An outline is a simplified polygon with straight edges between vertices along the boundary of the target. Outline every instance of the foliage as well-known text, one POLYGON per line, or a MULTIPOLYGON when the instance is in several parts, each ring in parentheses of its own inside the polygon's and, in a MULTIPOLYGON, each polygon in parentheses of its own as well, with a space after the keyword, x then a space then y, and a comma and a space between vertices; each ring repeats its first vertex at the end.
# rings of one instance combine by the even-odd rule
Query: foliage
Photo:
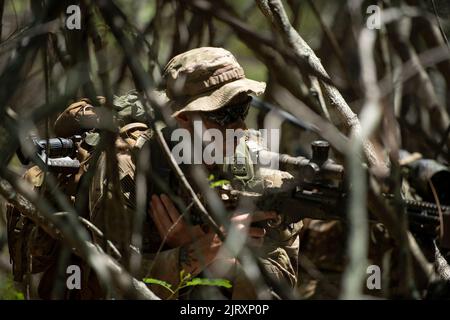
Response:
POLYGON ((192 278, 192 274, 188 273, 181 269, 180 274, 180 280, 178 286, 173 290, 172 285, 164 281, 152 278, 144 278, 143 281, 148 284, 156 284, 161 286, 171 292, 171 296, 173 296, 182 289, 187 287, 202 286, 208 286, 223 287, 228 289, 232 287, 232 285, 229 280, 223 279, 219 279, 197 278, 198 277, 192 278))
POLYGON ((9 275, 7 276, 0 276, 0 300, 24 300, 24 296, 22 292, 19 291, 15 288, 14 283, 11 276, 9 275))
POLYGON ((212 173, 208 178, 209 184, 210 182, 210 187, 213 188, 220 187, 225 185, 230 184, 230 181, 225 179, 215 180, 214 181, 215 177, 212 173))

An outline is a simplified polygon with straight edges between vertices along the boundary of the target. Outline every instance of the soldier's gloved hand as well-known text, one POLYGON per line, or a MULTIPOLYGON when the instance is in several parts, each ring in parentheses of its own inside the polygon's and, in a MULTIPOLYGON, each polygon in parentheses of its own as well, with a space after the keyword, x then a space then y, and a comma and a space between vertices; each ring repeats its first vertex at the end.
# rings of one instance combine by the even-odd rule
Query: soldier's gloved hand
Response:
MULTIPOLYGON (((236 238, 241 238, 242 245, 247 245, 253 247, 258 247, 262 246, 266 232, 265 228, 251 226, 252 223, 262 221, 275 219, 277 217, 277 213, 273 211, 257 211, 251 214, 247 213, 237 213, 232 216, 228 231, 227 233, 223 227, 220 228, 226 237, 230 236, 234 240, 240 241, 236 238)), ((225 248, 221 253, 221 257, 215 257, 223 245, 223 243, 218 236, 218 235, 211 231, 209 231, 199 238, 197 242, 202 249, 206 256, 213 258, 234 258, 232 254, 225 248)))
POLYGON ((204 235, 204 233, 199 226, 191 226, 183 219, 171 199, 167 195, 163 194, 160 196, 152 195, 149 213, 153 220, 163 241, 165 240, 168 245, 172 247, 176 247, 183 246, 190 243, 204 235))
POLYGON ((240 233, 245 236, 247 234, 247 245, 254 247, 258 247, 262 246, 266 232, 265 228, 251 226, 252 223, 262 221, 275 219, 277 217, 277 213, 274 211, 257 211, 251 214, 249 213, 239 213, 234 215, 231 219, 232 226, 240 233))
MULTIPOLYGON (((195 241, 181 248, 182 252, 180 259, 182 268, 194 275, 198 274, 206 266, 210 267, 209 271, 220 275, 224 270, 228 269, 236 263, 235 255, 225 246, 216 233, 209 231, 200 237, 195 241)), ((235 249, 238 245, 237 251, 241 245, 248 245, 254 247, 258 247, 262 245, 264 241, 264 237, 266 233, 264 228, 252 227, 250 223, 254 222, 275 219, 278 214, 275 212, 256 212, 252 214, 242 213, 234 215, 231 219, 231 224, 228 232, 222 227, 225 237, 229 236, 232 241, 238 241, 231 244, 235 249)))

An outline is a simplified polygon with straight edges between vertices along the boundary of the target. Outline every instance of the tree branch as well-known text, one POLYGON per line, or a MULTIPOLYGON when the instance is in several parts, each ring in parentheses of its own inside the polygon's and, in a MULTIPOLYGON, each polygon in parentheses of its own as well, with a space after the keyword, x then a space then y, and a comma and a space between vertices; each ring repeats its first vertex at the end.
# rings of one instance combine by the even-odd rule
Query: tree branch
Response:
MULTIPOLYGON (((324 78, 329 79, 329 76, 325 70, 319 59, 308 45, 295 30, 290 23, 286 13, 280 0, 257 0, 258 5, 263 13, 267 18, 277 29, 286 43, 294 52, 296 58, 306 63, 310 68, 314 70, 324 78)), ((335 108, 344 123, 346 129, 350 131, 358 137, 361 133, 361 127, 357 115, 351 109, 344 99, 340 92, 333 86, 319 79, 323 85, 325 93, 330 101, 331 106, 335 108)), ((370 165, 385 170, 386 166, 385 162, 376 154, 373 145, 367 140, 363 142, 364 153, 370 165)))

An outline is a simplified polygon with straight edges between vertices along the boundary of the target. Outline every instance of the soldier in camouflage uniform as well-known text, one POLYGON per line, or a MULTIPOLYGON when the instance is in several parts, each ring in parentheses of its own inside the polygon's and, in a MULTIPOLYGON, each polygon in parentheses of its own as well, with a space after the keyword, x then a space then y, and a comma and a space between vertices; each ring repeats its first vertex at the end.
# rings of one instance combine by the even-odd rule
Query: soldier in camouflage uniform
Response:
MULTIPOLYGON (((7 232, 10 257, 13 267, 14 280, 22 285, 28 291, 27 297, 31 298, 54 299, 89 299, 100 298, 104 296, 96 277, 87 264, 73 254, 58 241, 54 239, 11 204, 7 204, 7 232), (67 275, 66 268, 70 265, 79 265, 83 273, 81 290, 67 290, 65 283, 67 275), (32 278, 38 280, 37 291, 31 284, 32 278)), ((90 219, 87 197, 88 191, 82 188, 82 183, 91 161, 93 151, 99 140, 99 130, 103 124, 106 112, 110 112, 104 106, 106 102, 104 97, 97 97, 99 106, 85 98, 70 105, 57 119, 54 124, 54 133, 61 138, 68 138, 78 135, 83 135, 83 139, 75 144, 76 148, 74 155, 75 159, 79 161, 80 167, 75 171, 54 172, 50 169, 44 171, 37 164, 26 170, 23 177, 35 190, 54 205, 58 207, 55 195, 59 192, 66 197, 66 201, 77 209, 78 214, 86 220, 90 219), (45 177, 52 175, 57 183, 52 187, 44 184, 45 177)), ((131 91, 124 96, 116 97, 111 105, 115 112, 118 124, 121 128, 117 142, 122 149, 133 145, 138 135, 147 129, 145 123, 149 121, 139 101, 136 91, 131 91)))
MULTIPOLYGON (((154 167, 147 176, 149 199, 148 216, 143 224, 142 261, 141 273, 137 277, 149 277, 167 282, 176 288, 180 280, 180 274, 182 270, 195 276, 202 274, 214 277, 222 277, 230 279, 233 286, 231 290, 218 292, 213 297, 209 291, 196 289, 180 295, 180 298, 199 298, 224 297, 236 299, 252 299, 257 298, 254 288, 247 278, 240 265, 232 255, 224 254, 223 245, 217 235, 203 226, 191 226, 181 218, 179 211, 168 195, 156 192, 151 173, 159 174, 168 168, 162 168, 167 161, 162 155, 160 147, 149 138, 151 156, 159 156, 159 160, 150 161, 154 167), (160 246, 162 239, 166 239, 163 250, 155 254, 160 246), (220 271, 225 265, 227 272, 220 271)), ((216 128, 223 132, 227 129, 246 129, 244 121, 250 102, 250 94, 262 94, 266 84, 245 78, 243 70, 231 53, 221 48, 197 48, 176 56, 166 66, 164 76, 166 83, 165 93, 179 127, 187 129, 192 132, 192 122, 195 117, 199 117, 206 128, 216 128)), ((249 226, 252 222, 276 218, 276 212, 258 212, 251 214, 247 212, 231 217, 232 224, 248 233, 250 246, 259 247, 262 253, 260 260, 266 271, 279 281, 294 289, 297 281, 298 234, 302 226, 301 222, 284 230, 267 230, 249 226)), ((121 151, 118 155, 118 160, 121 185, 126 187, 124 191, 131 216, 135 208, 135 184, 138 170, 135 159, 130 153, 121 151)), ((103 183, 104 177, 100 169, 90 193, 92 221, 103 230, 109 218, 104 216, 111 211, 103 209, 101 198, 107 196, 103 183)), ((166 298, 172 295, 166 289, 156 285, 151 285, 151 289, 161 297, 166 298)), ((177 180, 176 177, 170 176, 167 181, 177 180)), ((276 176, 272 175, 265 178, 275 180, 276 176)), ((111 235, 114 242, 120 241, 111 235)), ((209 167, 211 172, 215 172, 215 168, 209 167)), ((180 193, 179 189, 173 192, 180 193)))

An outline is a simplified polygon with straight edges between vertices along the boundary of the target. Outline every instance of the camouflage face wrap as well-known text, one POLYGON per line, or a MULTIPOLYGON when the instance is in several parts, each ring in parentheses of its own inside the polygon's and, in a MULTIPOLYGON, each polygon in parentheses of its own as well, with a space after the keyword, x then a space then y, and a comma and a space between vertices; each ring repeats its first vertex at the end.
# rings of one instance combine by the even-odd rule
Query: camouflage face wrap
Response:
MULTIPOLYGON (((117 112, 118 117, 122 124, 125 124, 133 122, 138 122, 147 123, 151 119, 149 115, 146 111, 140 99, 138 92, 136 90, 132 90, 127 93, 123 95, 119 96, 114 96, 113 105, 114 108, 117 112)), ((149 110, 150 113, 153 113, 153 110, 149 110)))
POLYGON ((237 96, 243 94, 252 94, 259 95, 263 93, 265 89, 265 83, 247 79, 242 68, 230 52, 222 48, 206 47, 202 47, 185 52, 172 58, 165 67, 163 76, 166 83, 166 89, 165 93, 170 101, 171 108, 175 111, 172 116, 176 116, 181 113, 191 111, 203 111, 205 112, 217 110, 227 105, 237 96))

